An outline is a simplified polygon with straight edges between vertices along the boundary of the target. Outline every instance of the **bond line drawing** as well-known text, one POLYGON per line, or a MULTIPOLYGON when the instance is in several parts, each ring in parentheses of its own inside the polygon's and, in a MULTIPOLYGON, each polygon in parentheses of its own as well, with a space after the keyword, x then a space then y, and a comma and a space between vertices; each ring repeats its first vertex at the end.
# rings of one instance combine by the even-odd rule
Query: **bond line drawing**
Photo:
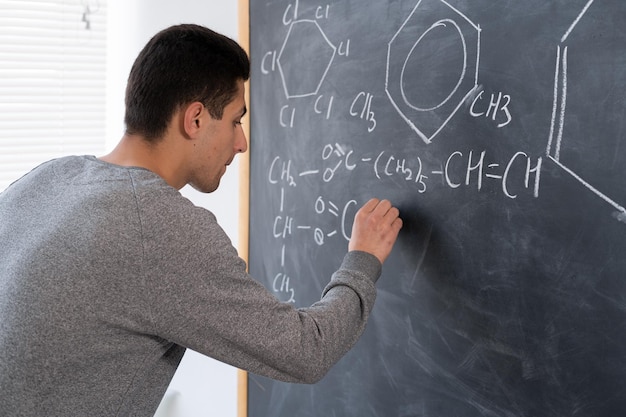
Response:
POLYGON ((561 161, 561 149, 563 145, 565 122, 567 103, 568 81, 568 45, 563 45, 595 0, 589 0, 581 12, 570 26, 561 39, 561 43, 557 48, 556 67, 554 80, 553 105, 551 122, 546 154, 549 159, 579 182, 585 187, 606 202, 615 208, 619 212, 616 217, 621 221, 626 222, 626 209, 615 201, 588 182, 561 161))
POLYGON ((278 56, 277 64, 287 99, 317 95, 322 84, 334 60, 337 49, 327 37, 323 30, 315 20, 301 19, 292 22, 278 56), (315 54, 309 56, 300 54, 302 47, 299 39, 305 39, 309 42, 315 42, 315 54), (316 75, 315 77, 294 80, 293 77, 303 73, 310 73, 316 75))
POLYGON ((478 72, 480 56, 480 27, 472 22, 462 13, 444 0, 420 0, 388 44, 385 86, 386 93, 394 108, 410 127, 426 144, 430 144, 465 102, 478 88, 478 72), (412 76, 418 79, 423 74, 413 74, 407 71, 409 62, 422 43, 434 34, 442 31, 460 43, 462 51, 462 67, 458 73, 458 77, 443 98, 437 97, 419 97, 425 105, 417 104, 406 93, 405 86, 412 76), (433 14, 442 17, 430 25, 424 25, 424 20, 430 19, 433 14), (429 11, 428 17, 421 13, 422 7, 429 11), (419 33, 425 26, 424 32, 419 33))

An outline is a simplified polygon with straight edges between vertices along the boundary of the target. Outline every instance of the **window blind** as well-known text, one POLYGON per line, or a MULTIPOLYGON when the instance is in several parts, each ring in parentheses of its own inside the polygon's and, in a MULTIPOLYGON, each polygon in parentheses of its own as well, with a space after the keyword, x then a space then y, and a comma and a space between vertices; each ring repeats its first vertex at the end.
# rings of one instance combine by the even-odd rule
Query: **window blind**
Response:
POLYGON ((106 0, 0 0, 0 191, 34 167, 47 160, 69 154, 100 154, 105 148, 105 114, 106 28, 106 0))

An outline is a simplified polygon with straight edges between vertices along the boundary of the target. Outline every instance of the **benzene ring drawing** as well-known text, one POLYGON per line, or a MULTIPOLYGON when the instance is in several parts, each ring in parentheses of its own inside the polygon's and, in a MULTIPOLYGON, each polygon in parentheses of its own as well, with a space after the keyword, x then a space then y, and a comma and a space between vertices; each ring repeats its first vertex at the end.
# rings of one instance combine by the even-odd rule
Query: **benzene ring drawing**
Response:
POLYGON ((420 0, 388 44, 386 71, 385 90, 393 106, 400 115, 425 143, 429 144, 454 115, 465 101, 478 88, 478 72, 480 52, 480 28, 444 0, 420 0))
POLYGON ((299 20, 292 22, 277 58, 277 64, 284 88, 285 94, 288 99, 309 96, 317 94, 331 66, 336 53, 336 48, 329 40, 319 25, 316 20, 299 20))
MULTIPOLYGON (((565 124, 567 109, 569 64, 568 59, 568 47, 566 43, 570 35, 585 15, 590 7, 594 2, 594 0, 589 0, 581 12, 562 37, 557 49, 556 66, 554 81, 553 104, 551 123, 546 154, 549 159, 588 189, 617 210, 616 218, 622 222, 626 222, 626 208, 615 201, 606 194, 602 192, 594 185, 584 179, 582 175, 578 173, 573 169, 566 165, 562 158, 562 150, 566 147, 568 143, 565 137, 565 124)), ((599 67, 593 70, 599 72, 603 69, 599 67)), ((581 64, 577 62, 573 65, 581 64)))

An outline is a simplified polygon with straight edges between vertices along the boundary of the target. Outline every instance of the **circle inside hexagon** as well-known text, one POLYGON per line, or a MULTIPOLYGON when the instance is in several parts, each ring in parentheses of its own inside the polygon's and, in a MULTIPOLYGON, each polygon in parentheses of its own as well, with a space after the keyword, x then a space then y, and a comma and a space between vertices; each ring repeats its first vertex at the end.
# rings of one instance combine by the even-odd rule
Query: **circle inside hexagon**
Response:
POLYGON ((454 21, 448 19, 437 22, 421 35, 411 49, 403 65, 400 80, 400 88, 403 100, 410 107, 418 111, 431 111, 445 104, 453 96, 460 86, 463 80, 467 63, 467 54, 463 35, 454 21))

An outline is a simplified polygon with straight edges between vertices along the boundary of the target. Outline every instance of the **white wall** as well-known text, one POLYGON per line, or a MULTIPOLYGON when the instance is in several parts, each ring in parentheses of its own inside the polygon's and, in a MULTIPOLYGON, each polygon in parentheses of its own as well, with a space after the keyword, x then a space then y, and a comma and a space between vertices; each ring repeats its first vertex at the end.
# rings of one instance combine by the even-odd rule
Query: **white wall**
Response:
MULTIPOLYGON (((121 137, 123 131, 124 95, 127 75, 136 56, 152 35, 168 26, 181 23, 199 23, 237 40, 238 31, 238 17, 237 0, 108 0, 108 24, 109 28, 107 66, 107 150, 112 149, 121 137)), ((158 417, 205 417, 209 416, 236 417, 237 393, 236 369, 188 350, 157 413, 158 417)), ((236 246, 238 233, 238 203, 239 166, 236 159, 223 178, 219 190, 208 195, 203 195, 187 187, 182 193, 196 203, 211 210, 236 246)))

